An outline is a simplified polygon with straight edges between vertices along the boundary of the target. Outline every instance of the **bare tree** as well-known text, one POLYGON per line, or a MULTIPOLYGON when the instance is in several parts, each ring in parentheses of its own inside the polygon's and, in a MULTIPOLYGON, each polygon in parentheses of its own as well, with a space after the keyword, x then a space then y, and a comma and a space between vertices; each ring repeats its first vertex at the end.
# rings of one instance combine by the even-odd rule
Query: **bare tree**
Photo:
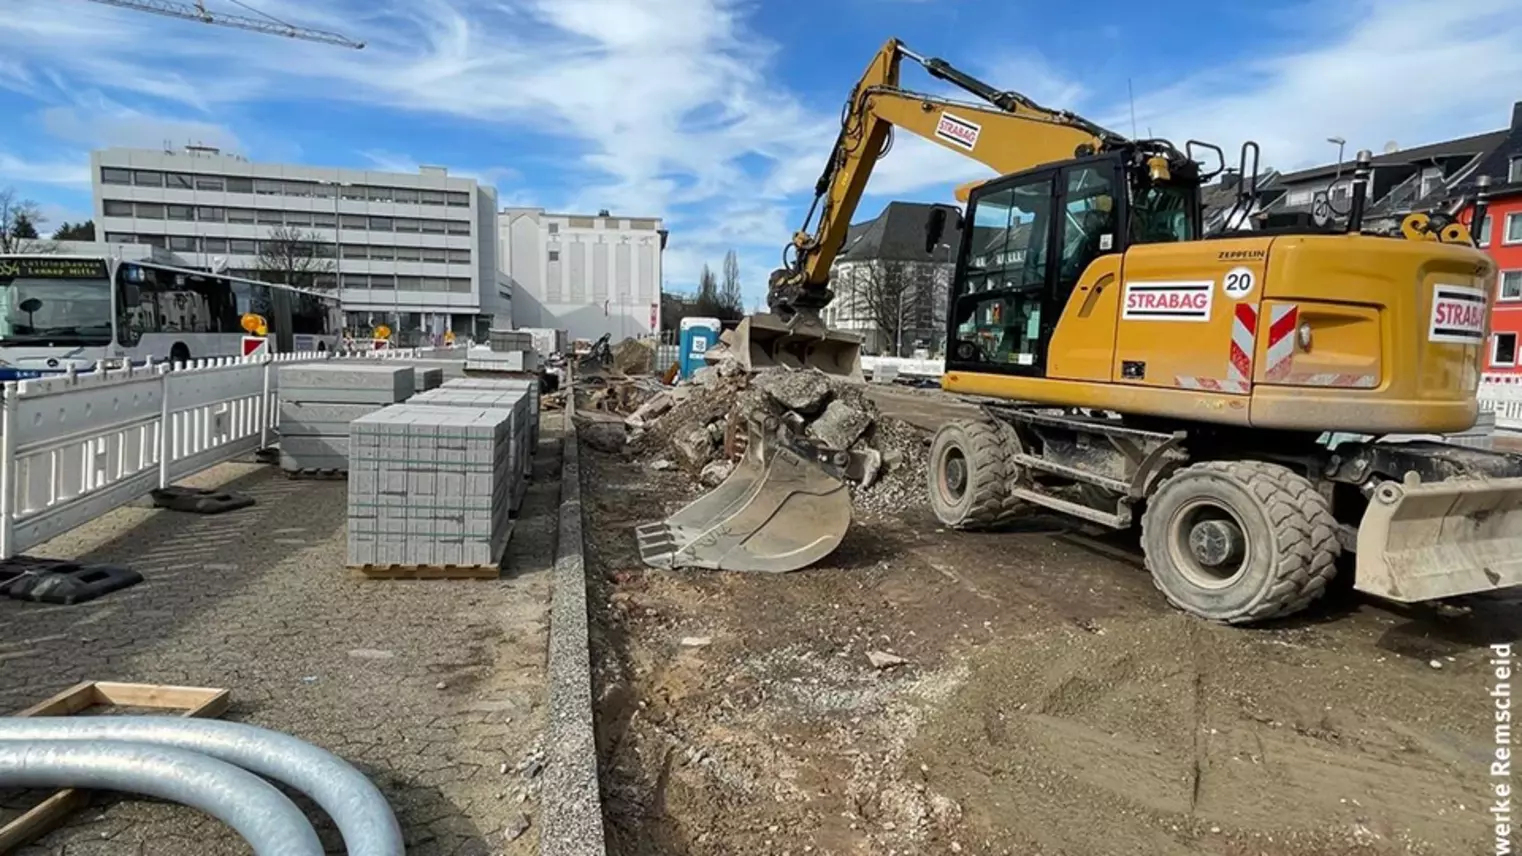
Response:
POLYGON ((911 344, 912 331, 917 330, 917 320, 922 302, 930 297, 930 284, 918 276, 914 266, 906 262, 874 260, 853 266, 849 287, 856 314, 866 321, 877 334, 880 347, 897 355, 905 345, 911 344))
POLYGON ((56 245, 40 239, 38 227, 47 222, 35 201, 18 197, 14 188, 0 188, 0 253, 16 254, 45 253, 56 251, 56 245))
POLYGON ((320 253, 320 247, 324 247, 315 234, 305 232, 297 228, 282 226, 271 230, 267 238, 261 241, 255 266, 262 280, 308 289, 315 288, 320 275, 332 273, 335 269, 334 261, 320 253))
POLYGON ((737 317, 743 314, 744 308, 737 256, 736 252, 731 249, 726 254, 723 265, 722 274, 722 280, 718 290, 717 300, 720 307, 737 317))

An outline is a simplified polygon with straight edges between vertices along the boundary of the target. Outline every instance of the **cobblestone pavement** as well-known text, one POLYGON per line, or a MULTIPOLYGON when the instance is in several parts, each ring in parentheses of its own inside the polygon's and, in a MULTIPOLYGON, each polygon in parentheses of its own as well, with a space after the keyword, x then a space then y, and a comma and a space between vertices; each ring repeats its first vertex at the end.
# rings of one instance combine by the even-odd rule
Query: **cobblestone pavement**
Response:
MULTIPOLYGON (((201 484, 223 482, 258 499, 251 509, 206 517, 127 507, 47 545, 35 554, 125 563, 144 573, 146 582, 82 606, 56 607, 0 599, 0 711, 24 708, 82 680, 114 680, 229 688, 233 704, 225 718, 277 729, 339 754, 371 777, 386 795, 403 826, 410 854, 526 854, 537 851, 537 761, 545 708, 546 639, 559 489, 560 433, 558 416, 541 435, 532 488, 513 538, 503 581, 362 581, 344 571, 345 482, 288 481, 273 467, 234 462, 202 476, 201 484)), ((100 854, 247 854, 249 847, 221 823, 182 806, 102 795, 64 827, 19 852, 24 856, 100 854)), ((7 821, 41 795, 0 791, 0 821, 7 821)), ((344 852, 330 821, 304 802, 331 854, 344 852)))

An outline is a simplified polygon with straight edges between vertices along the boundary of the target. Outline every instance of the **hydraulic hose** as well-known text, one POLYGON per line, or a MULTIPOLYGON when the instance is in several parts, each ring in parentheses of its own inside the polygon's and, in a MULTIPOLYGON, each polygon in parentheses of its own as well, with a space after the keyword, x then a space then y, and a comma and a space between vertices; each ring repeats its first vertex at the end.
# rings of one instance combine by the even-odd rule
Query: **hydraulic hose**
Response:
POLYGON ((324 850, 309 821, 290 799, 265 780, 233 765, 196 752, 147 744, 72 740, 38 742, 0 741, 0 787, 72 787, 108 790, 146 795, 191 806, 218 818, 242 836, 258 856, 323 856, 324 850))
POLYGON ((366 776, 335 755, 283 733, 241 723, 166 716, 134 716, 130 717, 0 717, 0 741, 103 740, 142 743, 180 748, 205 754, 285 784, 308 796, 334 820, 350 856, 406 856, 401 829, 385 797, 366 776))

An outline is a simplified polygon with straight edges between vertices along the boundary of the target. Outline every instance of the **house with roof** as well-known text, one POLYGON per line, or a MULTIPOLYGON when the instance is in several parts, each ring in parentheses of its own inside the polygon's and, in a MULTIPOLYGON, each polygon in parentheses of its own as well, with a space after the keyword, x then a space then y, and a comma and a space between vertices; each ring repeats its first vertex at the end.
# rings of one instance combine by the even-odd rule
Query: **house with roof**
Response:
POLYGON ((955 206, 892 201, 872 220, 850 225, 845 244, 831 267, 831 286, 837 296, 824 310, 823 319, 828 326, 861 336, 866 353, 907 355, 918 349, 938 354, 944 347, 947 299, 961 237, 957 225, 959 209, 955 206), (939 244, 926 252, 926 226, 931 211, 937 207, 947 209, 950 215, 939 244))

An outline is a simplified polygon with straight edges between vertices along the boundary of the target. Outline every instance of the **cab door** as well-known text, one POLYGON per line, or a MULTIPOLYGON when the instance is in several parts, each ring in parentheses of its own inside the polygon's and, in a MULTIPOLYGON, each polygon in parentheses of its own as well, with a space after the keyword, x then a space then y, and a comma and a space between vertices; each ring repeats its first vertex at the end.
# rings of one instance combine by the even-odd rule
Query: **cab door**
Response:
POLYGON ((1049 287, 1056 269, 1054 216, 1058 203, 1057 168, 1025 172, 984 184, 971 195, 948 315, 948 369, 1036 377, 1046 374, 1053 314, 1049 287))

